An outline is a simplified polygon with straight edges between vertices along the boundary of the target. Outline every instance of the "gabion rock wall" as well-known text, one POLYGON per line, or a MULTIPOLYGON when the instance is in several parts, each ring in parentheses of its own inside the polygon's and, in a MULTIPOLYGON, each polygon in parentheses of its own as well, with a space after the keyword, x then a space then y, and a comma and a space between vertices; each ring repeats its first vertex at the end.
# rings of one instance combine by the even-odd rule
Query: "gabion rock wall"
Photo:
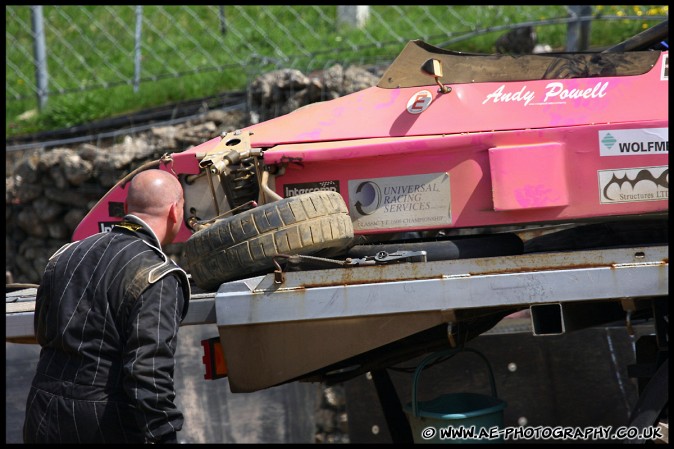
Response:
POLYGON ((14 283, 39 283, 44 268, 49 257, 64 244, 69 242, 76 227, 89 210, 124 176, 147 162, 159 159, 163 154, 182 151, 197 142, 202 142, 214 137, 225 120, 229 120, 231 130, 238 128, 243 118, 243 113, 223 115, 214 111, 200 124, 189 123, 176 127, 155 128, 145 134, 134 136, 125 136, 121 142, 102 147, 86 144, 70 148, 38 149, 25 154, 12 164, 11 175, 6 177, 6 269, 14 283))
MULTIPOLYGON (((249 88, 249 110, 222 111, 213 110, 205 114, 202 120, 175 126, 156 127, 147 132, 125 136, 122 141, 101 145, 83 144, 75 146, 33 150, 20 154, 6 155, 6 282, 38 284, 49 256, 64 244, 68 243, 79 222, 106 192, 127 174, 146 163, 160 158, 163 154, 178 152, 212 139, 224 131, 231 131, 284 114, 310 103, 331 99, 375 85, 381 72, 352 66, 346 69, 336 65, 320 73, 305 75, 298 71, 285 69, 265 74, 252 82, 249 88)), ((175 244, 165 250, 180 264, 182 244, 175 244)))

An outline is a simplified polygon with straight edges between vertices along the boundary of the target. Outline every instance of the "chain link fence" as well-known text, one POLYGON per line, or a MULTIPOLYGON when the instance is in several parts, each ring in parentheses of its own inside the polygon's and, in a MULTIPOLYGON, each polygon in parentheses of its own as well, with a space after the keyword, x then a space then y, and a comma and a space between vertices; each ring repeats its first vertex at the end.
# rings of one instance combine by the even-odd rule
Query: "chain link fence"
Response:
POLYGON ((212 72, 227 74, 226 83, 232 88, 243 88, 252 77, 278 68, 293 68, 306 72, 324 69, 334 64, 389 64, 408 40, 420 39, 437 46, 459 51, 471 51, 481 39, 492 42, 508 31, 530 25, 548 40, 540 42, 556 50, 580 50, 601 44, 602 33, 597 24, 603 22, 629 22, 632 28, 624 38, 667 19, 669 7, 640 5, 606 6, 519 6, 515 5, 451 6, 321 6, 313 5, 291 6, 131 6, 78 6, 48 5, 44 6, 6 6, 6 101, 43 106, 53 96, 129 86, 138 91, 146 84, 169 78, 180 78, 212 72))

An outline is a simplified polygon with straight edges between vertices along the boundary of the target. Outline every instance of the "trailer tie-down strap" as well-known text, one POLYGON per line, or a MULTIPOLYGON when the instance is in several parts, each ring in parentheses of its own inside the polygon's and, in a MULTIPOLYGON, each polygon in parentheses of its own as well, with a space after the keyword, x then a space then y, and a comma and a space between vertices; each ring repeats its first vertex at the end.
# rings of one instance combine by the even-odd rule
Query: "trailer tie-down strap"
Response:
POLYGON ((378 251, 375 255, 358 258, 348 258, 344 260, 340 260, 304 255, 278 255, 272 258, 277 268, 274 273, 275 275, 275 283, 279 284, 284 282, 284 272, 278 260, 283 258, 286 262, 285 268, 285 272, 317 269, 353 267, 405 262, 427 262, 427 251, 398 251, 391 253, 384 251, 378 251))

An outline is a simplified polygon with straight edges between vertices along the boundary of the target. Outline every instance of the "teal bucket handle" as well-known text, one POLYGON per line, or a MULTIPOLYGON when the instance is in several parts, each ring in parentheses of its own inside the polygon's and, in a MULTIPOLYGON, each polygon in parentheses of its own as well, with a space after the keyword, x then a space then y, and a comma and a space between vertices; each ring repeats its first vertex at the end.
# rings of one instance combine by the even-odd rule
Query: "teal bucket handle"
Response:
POLYGON ((487 358, 480 352, 471 348, 460 348, 456 349, 449 349, 433 353, 422 360, 422 361, 416 368, 413 379, 412 398, 412 406, 413 416, 417 418, 420 416, 419 414, 417 398, 417 391, 418 379, 424 367, 429 363, 443 357, 448 356, 450 359, 461 352, 472 352, 479 356, 485 363, 488 369, 490 385, 493 397, 497 398, 496 386, 492 368, 487 358))

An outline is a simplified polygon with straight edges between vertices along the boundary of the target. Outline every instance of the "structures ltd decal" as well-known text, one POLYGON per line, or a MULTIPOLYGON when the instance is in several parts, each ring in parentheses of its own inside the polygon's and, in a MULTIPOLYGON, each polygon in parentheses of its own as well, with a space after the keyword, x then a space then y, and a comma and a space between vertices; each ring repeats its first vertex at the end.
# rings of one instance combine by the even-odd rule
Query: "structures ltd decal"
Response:
POLYGON ((600 203, 605 204, 668 200, 668 166, 657 166, 655 167, 647 167, 624 169, 603 170, 598 172, 598 178, 600 194, 600 203))

